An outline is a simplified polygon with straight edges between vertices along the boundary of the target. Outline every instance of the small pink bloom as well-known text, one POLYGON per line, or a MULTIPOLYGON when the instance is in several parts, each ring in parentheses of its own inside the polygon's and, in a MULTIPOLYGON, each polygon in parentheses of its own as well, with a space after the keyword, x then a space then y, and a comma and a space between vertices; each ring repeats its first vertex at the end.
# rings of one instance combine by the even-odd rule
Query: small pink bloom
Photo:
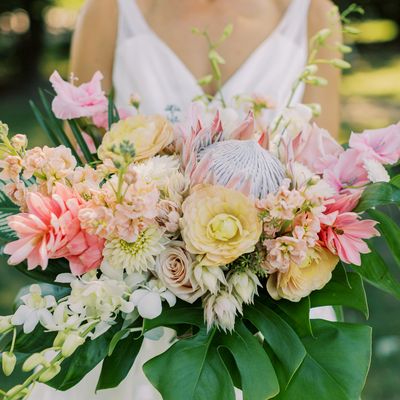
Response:
POLYGON ((101 81, 104 77, 100 72, 96 72, 90 82, 77 86, 63 80, 56 70, 49 79, 56 93, 56 96, 53 101, 52 106, 53 111, 56 117, 63 120, 85 117, 91 117, 98 113, 105 111, 108 105, 108 101, 101 87, 101 81))
POLYGON ((322 173, 321 167, 322 161, 326 158, 337 158, 344 151, 341 145, 335 141, 328 131, 320 128, 315 124, 311 125, 308 125, 298 134, 293 138, 286 138, 287 143, 283 145, 281 151, 285 152, 284 158, 288 161, 296 161, 305 165, 313 172, 318 173, 322 173))
POLYGON ((7 180, 12 180, 17 181, 19 178, 20 173, 22 169, 22 161, 20 157, 18 156, 8 155, 4 160, 0 160, 0 179, 7 180))
POLYGON ((368 254, 370 250, 364 240, 380 235, 378 231, 373 227, 378 223, 376 221, 368 220, 361 220, 358 214, 351 212, 346 212, 341 214, 337 211, 327 215, 323 222, 322 229, 320 233, 320 239, 323 245, 329 249, 334 254, 338 255, 343 262, 356 265, 361 265, 361 259, 360 254, 368 254))
MULTIPOLYGON (((108 116, 108 110, 107 110, 100 112, 93 115, 92 120, 95 126, 99 128, 104 128, 102 129, 108 130, 109 129, 108 116)), ((123 108, 119 108, 118 111, 119 116, 120 120, 123 120, 127 118, 132 115, 129 111, 123 108)))
POLYGON ((374 130, 367 130, 360 134, 352 133, 349 143, 350 147, 357 150, 362 153, 364 158, 371 158, 383 164, 393 164, 397 163, 400 157, 400 123, 396 125, 392 125, 386 128, 374 130))
POLYGON ((265 267, 270 274, 277 271, 286 272, 289 268, 291 261, 298 265, 301 265, 305 258, 307 253, 307 245, 306 241, 287 236, 283 236, 275 239, 266 239, 263 243, 267 251, 267 255, 265 267))
POLYGON ((363 163, 363 154, 357 150, 349 149, 341 154, 334 165, 324 171, 324 178, 329 185, 334 189, 337 194, 347 190, 359 190, 369 183, 368 174, 363 163))

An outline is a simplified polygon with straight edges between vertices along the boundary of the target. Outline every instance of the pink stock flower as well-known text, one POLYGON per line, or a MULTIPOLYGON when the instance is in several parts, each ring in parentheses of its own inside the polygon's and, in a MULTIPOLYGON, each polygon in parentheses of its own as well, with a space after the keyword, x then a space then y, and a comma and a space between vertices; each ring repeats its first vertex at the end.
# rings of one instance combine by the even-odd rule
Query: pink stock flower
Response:
POLYGON ((354 149, 349 149, 342 153, 331 167, 325 170, 323 176, 327 183, 333 188, 337 194, 347 190, 359 190, 369 183, 368 174, 364 167, 363 158, 363 154, 354 149))
POLYGON ((393 164, 399 161, 400 155, 400 123, 396 125, 392 125, 386 128, 373 130, 367 130, 360 134, 352 133, 349 143, 350 148, 358 150, 365 158, 371 158, 383 164, 393 164))
POLYGON ((378 231, 373 227, 378 223, 376 221, 368 220, 361 220, 358 214, 351 212, 346 212, 341 214, 336 211, 325 216, 323 220, 320 235, 320 240, 324 246, 328 248, 332 253, 338 255, 341 260, 348 264, 361 265, 361 259, 360 254, 368 254, 370 250, 364 240, 380 235, 378 231))
POLYGON ((101 258, 91 255, 97 250, 102 249, 104 244, 92 238, 82 230, 78 217, 78 213, 84 201, 74 191, 56 183, 53 194, 49 196, 45 196, 39 193, 31 192, 26 195, 27 212, 9 217, 8 222, 10 227, 17 232, 19 239, 6 245, 3 252, 11 256, 8 261, 10 265, 16 265, 27 259, 29 271, 39 266, 44 270, 48 267, 48 259, 67 258, 72 257, 71 267, 73 274, 83 270, 86 271, 100 266, 101 258), (75 267, 77 255, 82 266, 80 268, 75 267))
POLYGON ((20 157, 18 156, 8 155, 4 160, 0 160, 0 179, 7 180, 12 180, 17 181, 19 178, 20 173, 22 169, 22 161, 20 157))
POLYGON ((99 71, 95 73, 91 81, 78 86, 72 84, 63 80, 56 70, 50 77, 50 81, 56 93, 56 96, 53 101, 52 106, 53 111, 56 117, 63 120, 85 117, 91 117, 107 109, 108 101, 101 87, 101 81, 104 77, 99 71))
POLYGON ((292 139, 290 138, 286 138, 287 143, 279 150, 287 153, 282 155, 286 161, 296 161, 301 163, 308 167, 313 172, 318 173, 322 173, 321 167, 323 164, 323 160, 327 158, 336 158, 344 151, 341 145, 335 141, 328 131, 320 128, 315 124, 311 125, 308 125, 298 134, 292 139))

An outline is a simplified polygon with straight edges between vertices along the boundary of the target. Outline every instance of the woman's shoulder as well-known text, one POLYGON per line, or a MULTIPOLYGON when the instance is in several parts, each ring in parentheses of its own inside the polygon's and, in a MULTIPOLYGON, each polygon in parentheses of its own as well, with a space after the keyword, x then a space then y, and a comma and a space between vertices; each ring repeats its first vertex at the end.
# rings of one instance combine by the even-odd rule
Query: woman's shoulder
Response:
POLYGON ((85 18, 98 23, 103 21, 108 23, 104 25, 105 29, 115 18, 115 22, 118 15, 118 0, 86 0, 83 5, 80 12, 81 18, 85 18))
POLYGON ((329 27, 340 27, 340 18, 338 9, 336 5, 330 0, 311 0, 309 15, 309 26, 310 34, 315 33, 322 29, 329 27))

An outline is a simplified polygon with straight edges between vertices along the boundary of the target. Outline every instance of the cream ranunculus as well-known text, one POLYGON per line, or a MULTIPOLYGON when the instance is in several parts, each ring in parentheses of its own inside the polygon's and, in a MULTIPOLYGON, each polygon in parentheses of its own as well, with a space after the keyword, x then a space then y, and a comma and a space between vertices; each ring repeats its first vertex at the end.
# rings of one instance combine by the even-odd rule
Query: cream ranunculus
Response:
POLYGON ((192 303, 202 296, 204 292, 195 280, 193 272, 193 261, 191 256, 185 249, 185 244, 181 241, 173 241, 168 244, 166 249, 158 256, 156 264, 156 271, 157 275, 167 288, 179 298, 187 302, 192 303))
POLYGON ((173 138, 173 129, 168 120, 161 116, 157 115, 143 115, 139 114, 120 121, 112 126, 109 132, 105 134, 101 145, 98 150, 98 157, 102 160, 115 158, 115 153, 111 150, 118 147, 122 142, 127 141, 134 145, 136 155, 134 160, 138 161, 150 158, 158 153, 172 142, 173 138))
POLYGON ((203 256, 200 263, 207 266, 221 266, 232 262, 242 254, 252 252, 261 235, 262 224, 253 201, 241 193, 237 191, 220 186, 206 185, 198 185, 184 202, 182 206, 183 216, 180 221, 182 236, 190 253, 203 256))
POLYGON ((292 262, 287 272, 277 272, 269 276, 267 283, 267 289, 272 298, 276 300, 283 298, 293 302, 297 302, 309 295, 312 291, 321 289, 331 280, 332 272, 340 259, 325 248, 317 247, 309 250, 306 260, 300 266, 292 262))

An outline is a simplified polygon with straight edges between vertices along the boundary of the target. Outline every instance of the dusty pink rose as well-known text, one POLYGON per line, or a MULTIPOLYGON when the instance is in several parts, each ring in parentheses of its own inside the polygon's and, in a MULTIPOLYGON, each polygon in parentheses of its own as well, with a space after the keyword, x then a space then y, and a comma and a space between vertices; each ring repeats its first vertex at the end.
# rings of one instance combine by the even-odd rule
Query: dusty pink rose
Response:
POLYGON ((357 150, 362 153, 364 158, 371 158, 383 164, 392 164, 397 163, 400 157, 400 123, 396 125, 392 125, 386 128, 374 130, 367 130, 360 134, 352 133, 349 143, 350 147, 357 150))
POLYGON ((108 101, 101 87, 101 81, 104 77, 99 71, 95 73, 91 81, 77 86, 63 80, 56 70, 49 79, 56 93, 56 96, 53 101, 52 105, 52 109, 56 117, 63 120, 85 117, 91 117, 106 110, 108 106, 108 101))
POLYGON ((370 220, 361 220, 358 214, 351 212, 340 213, 336 211, 327 215, 322 221, 322 228, 320 234, 320 239, 323 246, 328 248, 332 253, 338 255, 341 260, 348 264, 361 265, 361 259, 360 254, 368 254, 370 250, 364 240, 369 239, 375 236, 379 236, 379 232, 374 227, 378 222, 370 220))
POLYGON ((343 149, 326 130, 320 128, 315 124, 311 125, 308 125, 298 134, 292 139, 287 138, 287 143, 283 145, 281 150, 285 153, 284 157, 289 161, 296 161, 305 165, 313 172, 318 173, 322 173, 321 166, 322 160, 333 157, 336 158, 344 151, 343 149))
POLYGON ((365 185, 369 183, 368 174, 364 167, 363 158, 363 154, 354 149, 349 149, 342 153, 331 167, 324 171, 324 180, 333 188, 337 194, 347 190, 353 191, 362 189, 365 185))

